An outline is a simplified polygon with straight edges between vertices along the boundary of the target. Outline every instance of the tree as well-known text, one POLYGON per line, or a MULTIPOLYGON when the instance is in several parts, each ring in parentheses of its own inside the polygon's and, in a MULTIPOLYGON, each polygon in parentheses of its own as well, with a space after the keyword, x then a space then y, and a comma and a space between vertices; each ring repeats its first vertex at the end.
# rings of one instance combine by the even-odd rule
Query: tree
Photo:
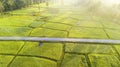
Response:
POLYGON ((1 14, 4 10, 4 7, 1 1, 0 4, 0 12, 1 14))
MULTIPOLYGON (((27 6, 34 4, 38 4, 44 0, 0 0, 0 12, 13 10, 18 9, 25 7, 29 7, 27 6)), ((46 2, 45 0, 43 1, 48 3, 48 0, 46 2)))
POLYGON ((9 9, 7 10, 12 10, 16 8, 15 5, 15 0, 9 0, 7 1, 8 7, 9 9))

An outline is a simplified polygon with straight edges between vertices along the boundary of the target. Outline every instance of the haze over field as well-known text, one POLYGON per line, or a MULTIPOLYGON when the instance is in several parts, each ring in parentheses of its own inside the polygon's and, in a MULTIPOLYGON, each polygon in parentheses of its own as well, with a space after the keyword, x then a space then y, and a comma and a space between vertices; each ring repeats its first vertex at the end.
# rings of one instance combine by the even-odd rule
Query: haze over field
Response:
MULTIPOLYGON (((63 38, 88 39, 91 43, 91 39, 102 39, 109 40, 111 39, 116 40, 120 40, 120 1, 118 0, 0 0, 0 37, 4 37, 8 36, 15 37, 36 37, 43 38, 47 37, 48 38, 63 38)), ((14 41, 0 41, 0 67, 120 67, 120 44, 110 44, 82 43, 72 43, 64 42, 66 43, 61 42, 53 43, 46 42, 14 41)))

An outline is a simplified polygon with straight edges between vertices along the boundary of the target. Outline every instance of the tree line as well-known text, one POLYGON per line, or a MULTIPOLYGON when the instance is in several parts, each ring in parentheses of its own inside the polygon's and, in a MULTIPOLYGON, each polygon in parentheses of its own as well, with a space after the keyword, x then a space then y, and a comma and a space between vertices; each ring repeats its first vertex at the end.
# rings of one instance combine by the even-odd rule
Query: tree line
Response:
POLYGON ((39 3, 43 2, 47 2, 49 0, 0 0, 0 14, 2 12, 9 11, 13 10, 18 9, 29 6, 30 5, 39 3))

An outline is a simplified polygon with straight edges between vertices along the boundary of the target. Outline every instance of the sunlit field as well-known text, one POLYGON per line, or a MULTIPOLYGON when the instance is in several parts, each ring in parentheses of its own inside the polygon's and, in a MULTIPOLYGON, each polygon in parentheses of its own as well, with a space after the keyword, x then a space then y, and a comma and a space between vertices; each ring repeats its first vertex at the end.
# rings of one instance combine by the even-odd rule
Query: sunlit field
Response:
MULTIPOLYGON (((93 39, 107 39, 120 40, 120 1, 118 0, 100 0, 102 1, 96 0, 59 0, 51 1, 47 4, 46 3, 46 2, 35 4, 29 5, 29 6, 18 9, 7 11, 0 12, 0 37, 12 36, 13 37, 38 37, 59 38, 72 38, 93 39)), ((0 67, 120 67, 120 46, 115 44, 102 44, 76 43, 60 43, 62 42, 56 43, 45 43, 43 42, 41 46, 39 44, 41 43, 37 42, 17 41, 0 41, 0 67)), ((2 9, 1 6, 0 9, 2 9)))

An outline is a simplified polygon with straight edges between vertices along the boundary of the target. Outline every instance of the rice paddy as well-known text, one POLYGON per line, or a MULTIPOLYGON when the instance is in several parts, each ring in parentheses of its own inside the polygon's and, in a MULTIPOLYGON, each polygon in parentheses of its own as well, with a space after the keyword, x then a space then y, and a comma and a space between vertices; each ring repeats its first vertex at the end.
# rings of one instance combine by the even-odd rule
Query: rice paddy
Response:
MULTIPOLYGON (((80 9, 75 10, 71 7, 72 8, 60 8, 51 6, 49 7, 42 6, 39 11, 39 7, 37 5, 33 5, 32 7, 20 9, 13 11, 8 12, 6 15, 0 17, 0 36, 24 36, 41 37, 45 37, 66 38, 78 38, 99 39, 120 39, 120 27, 119 22, 113 22, 108 19, 104 20, 105 18, 100 17, 91 15, 90 13, 86 13, 80 9)), ((41 47, 39 42, 34 42, 14 41, 9 41, 11 42, 5 41, 0 41, 0 67, 120 67, 120 46, 118 45, 111 45, 113 44, 107 45, 105 44, 101 45, 97 44, 92 44, 70 43, 42 43, 41 47)))

